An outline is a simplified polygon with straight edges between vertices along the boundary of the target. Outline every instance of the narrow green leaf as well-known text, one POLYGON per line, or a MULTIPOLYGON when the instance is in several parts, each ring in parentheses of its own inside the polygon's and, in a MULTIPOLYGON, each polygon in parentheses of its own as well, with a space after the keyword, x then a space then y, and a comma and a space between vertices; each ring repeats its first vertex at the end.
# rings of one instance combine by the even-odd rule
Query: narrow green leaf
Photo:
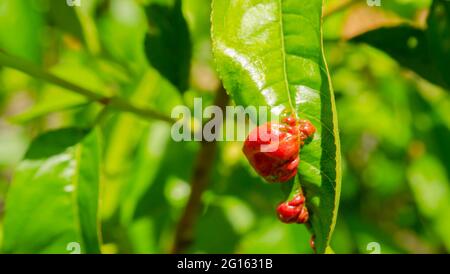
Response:
POLYGON ((95 20, 95 13, 97 5, 97 1, 87 1, 82 5, 78 6, 74 8, 76 14, 82 30, 83 34, 87 47, 91 53, 95 55, 100 53, 101 48, 97 26, 95 20))
POLYGON ((72 35, 81 40, 83 40, 83 32, 82 27, 78 19, 74 8, 67 5, 66 1, 55 1, 47 5, 49 5, 48 15, 50 23, 60 29, 72 35))
POLYGON ((4 242, 3 250, 7 253, 70 253, 69 247, 80 248, 80 252, 91 253, 100 253, 100 242, 98 218, 99 182, 99 169, 100 155, 98 130, 90 132, 84 129, 68 128, 46 133, 40 136, 33 141, 25 157, 16 169, 13 181, 7 197, 4 225, 4 242))
POLYGON ((67 92, 63 89, 53 86, 49 86, 43 89, 43 95, 41 99, 32 107, 21 113, 8 119, 12 122, 21 124, 26 123, 54 112, 63 111, 68 110, 87 105, 89 103, 87 99, 80 95, 67 92))
POLYGON ((146 12, 148 20, 149 28, 145 41, 145 52, 149 63, 182 92, 186 91, 189 85, 190 65, 192 53, 192 46, 188 26, 182 13, 181 4, 181 0, 176 0, 172 7, 166 5, 152 4, 146 8, 146 12))
POLYGON ((213 47, 217 68, 227 90, 238 105, 249 106, 269 106, 275 115, 285 112, 295 113, 301 118, 310 120, 318 129, 313 141, 302 149, 298 178, 307 198, 312 230, 316 237, 316 248, 319 253, 324 253, 328 245, 335 224, 340 192, 340 149, 334 97, 323 52, 322 39, 322 0, 213 0, 212 29, 213 47))

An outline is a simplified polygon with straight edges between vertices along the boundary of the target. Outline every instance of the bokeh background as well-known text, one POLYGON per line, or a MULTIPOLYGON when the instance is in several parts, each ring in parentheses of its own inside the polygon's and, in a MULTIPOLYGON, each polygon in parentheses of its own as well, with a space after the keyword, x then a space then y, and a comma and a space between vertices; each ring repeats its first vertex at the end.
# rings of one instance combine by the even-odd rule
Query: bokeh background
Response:
MULTIPOLYGON (((384 52, 362 43, 355 43, 347 40, 375 28, 407 22, 424 28, 431 0, 384 0, 381 7, 368 7, 365 1, 328 0, 324 28, 325 50, 335 90, 342 146, 343 174, 340 208, 332 245, 336 253, 370 253, 369 243, 378 242, 382 253, 448 253, 450 249, 450 185, 448 177, 450 169, 450 100, 448 91, 423 79, 413 72, 401 66, 384 52)), ((214 70, 209 31, 210 0, 183 0, 183 13, 188 23, 192 45, 190 89, 182 95, 147 62, 144 51, 144 38, 148 30, 145 8, 150 2, 165 5, 171 0, 83 0, 80 9, 67 8, 65 1, 37 0, 0 0, 0 50, 25 59, 79 85, 109 94, 118 94, 136 103, 154 107, 169 115, 174 106, 184 104, 193 107, 193 97, 202 97, 205 104, 211 104, 220 82, 214 70)), ((193 163, 199 148, 199 142, 174 142, 170 137, 170 124, 156 121, 150 122, 130 114, 114 113, 101 124, 104 140, 102 172, 101 216, 103 244, 102 251, 106 253, 166 253, 170 251, 176 224, 189 195, 193 163)), ((251 169, 241 152, 242 142, 220 142, 209 186, 202 199, 205 204, 196 227, 195 240, 188 252, 210 253, 311 253, 308 231, 303 226, 281 224, 276 217, 273 208, 285 197, 279 187, 266 184, 251 169)), ((73 125, 90 125, 100 107, 73 93, 11 69, 0 66, 0 247, 2 240, 2 220, 5 200, 14 170, 33 137, 48 130, 73 125)))

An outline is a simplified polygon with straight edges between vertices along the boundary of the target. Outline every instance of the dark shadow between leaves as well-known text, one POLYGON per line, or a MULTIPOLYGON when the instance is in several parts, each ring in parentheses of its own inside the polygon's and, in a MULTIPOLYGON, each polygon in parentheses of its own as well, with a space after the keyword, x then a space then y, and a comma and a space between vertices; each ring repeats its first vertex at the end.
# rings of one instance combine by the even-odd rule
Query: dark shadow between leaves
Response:
POLYGON ((148 22, 149 30, 145 38, 145 53, 148 61, 158 72, 172 83, 181 92, 188 90, 189 84, 190 66, 192 54, 192 44, 187 23, 182 13, 182 5, 180 0, 176 0, 173 7, 163 5, 153 4, 146 7, 146 13, 148 22))

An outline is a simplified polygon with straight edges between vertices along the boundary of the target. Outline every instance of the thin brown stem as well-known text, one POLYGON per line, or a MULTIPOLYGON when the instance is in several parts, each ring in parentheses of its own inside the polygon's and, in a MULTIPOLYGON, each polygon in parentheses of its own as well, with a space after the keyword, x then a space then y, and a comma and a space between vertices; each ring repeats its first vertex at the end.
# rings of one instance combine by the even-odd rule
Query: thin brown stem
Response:
MULTIPOLYGON (((172 253, 179 254, 186 252, 194 240, 195 227, 202 204, 201 201, 202 196, 208 185, 216 154, 217 148, 217 144, 215 141, 211 142, 203 141, 194 166, 194 170, 191 179, 191 192, 186 206, 179 220, 176 230, 174 243, 172 249, 172 253)), ((224 89, 221 87, 218 91, 214 104, 224 110, 228 102, 228 97, 224 89)))

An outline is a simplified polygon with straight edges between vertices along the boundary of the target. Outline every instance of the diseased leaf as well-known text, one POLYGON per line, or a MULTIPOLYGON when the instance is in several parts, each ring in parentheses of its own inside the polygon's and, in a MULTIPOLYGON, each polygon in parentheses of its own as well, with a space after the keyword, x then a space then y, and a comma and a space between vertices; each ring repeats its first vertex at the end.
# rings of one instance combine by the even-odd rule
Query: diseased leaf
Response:
POLYGON ((190 65, 192 53, 192 46, 188 26, 182 13, 181 4, 181 0, 176 0, 173 7, 166 5, 152 4, 146 8, 146 12, 149 26, 149 30, 145 39, 145 52, 149 63, 182 92, 186 91, 189 85, 190 65))
POLYGON ((89 131, 82 129, 68 128, 42 134, 32 143, 25 157, 19 165, 15 172, 13 181, 7 196, 4 226, 4 243, 3 248, 6 253, 69 253, 68 247, 79 244, 81 252, 90 253, 100 253, 100 241, 98 220, 99 182, 99 164, 100 160, 99 137, 97 130, 89 131))
POLYGON ((285 112, 296 113, 300 118, 308 119, 315 125, 317 132, 312 142, 303 148, 300 154, 301 160, 298 179, 307 198, 312 232, 316 237, 316 250, 323 254, 328 246, 335 223, 340 192, 340 149, 334 97, 323 52, 322 41, 322 0, 238 0, 234 1, 222 0, 213 0, 212 31, 213 47, 217 68, 227 90, 238 105, 249 106, 269 106, 275 115, 285 112))
POLYGON ((448 88, 450 87, 450 69, 448 65, 450 61, 450 1, 434 0, 428 19, 428 27, 426 30, 418 29, 409 25, 402 25, 391 27, 380 28, 355 37, 351 41, 366 43, 383 51, 399 62, 400 65, 410 69, 427 80, 435 84, 448 88))

